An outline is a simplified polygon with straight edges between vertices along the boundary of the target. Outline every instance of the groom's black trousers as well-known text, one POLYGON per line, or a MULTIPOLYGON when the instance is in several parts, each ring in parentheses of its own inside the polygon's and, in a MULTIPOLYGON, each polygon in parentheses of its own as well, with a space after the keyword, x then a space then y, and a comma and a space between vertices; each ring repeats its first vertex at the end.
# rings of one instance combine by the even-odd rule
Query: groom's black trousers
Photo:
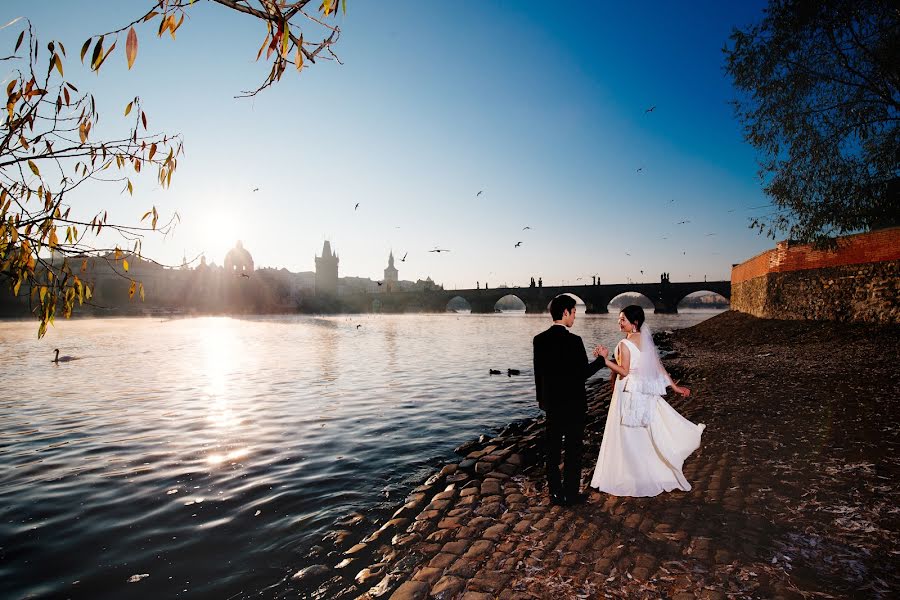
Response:
POLYGON ((548 414, 545 425, 547 460, 546 469, 547 473, 548 487, 551 494, 560 495, 573 498, 579 493, 583 450, 582 446, 585 424, 585 420, 583 415, 572 416, 568 415, 552 415, 548 414), (563 448, 565 453, 563 473, 561 479, 559 465, 563 448))

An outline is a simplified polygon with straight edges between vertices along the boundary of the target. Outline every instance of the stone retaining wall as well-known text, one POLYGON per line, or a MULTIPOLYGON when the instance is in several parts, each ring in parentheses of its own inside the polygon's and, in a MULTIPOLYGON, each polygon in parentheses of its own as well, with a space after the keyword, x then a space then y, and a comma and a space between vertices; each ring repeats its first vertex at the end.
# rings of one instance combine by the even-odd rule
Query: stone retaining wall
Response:
POLYGON ((835 250, 818 250, 809 245, 796 245, 782 241, 774 248, 732 268, 732 309, 762 318, 849 321, 877 323, 900 323, 900 309, 897 302, 900 291, 900 227, 840 238, 835 250))

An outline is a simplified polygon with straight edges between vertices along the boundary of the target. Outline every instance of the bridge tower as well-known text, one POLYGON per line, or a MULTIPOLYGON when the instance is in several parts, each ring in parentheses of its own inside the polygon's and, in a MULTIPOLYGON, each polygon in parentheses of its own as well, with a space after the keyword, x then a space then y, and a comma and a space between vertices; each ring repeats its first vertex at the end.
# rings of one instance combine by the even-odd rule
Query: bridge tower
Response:
POLYGON ((337 296, 338 280, 338 270, 339 258, 337 254, 333 252, 329 241, 327 240, 323 243, 322 257, 315 257, 316 271, 315 292, 317 296, 337 296))

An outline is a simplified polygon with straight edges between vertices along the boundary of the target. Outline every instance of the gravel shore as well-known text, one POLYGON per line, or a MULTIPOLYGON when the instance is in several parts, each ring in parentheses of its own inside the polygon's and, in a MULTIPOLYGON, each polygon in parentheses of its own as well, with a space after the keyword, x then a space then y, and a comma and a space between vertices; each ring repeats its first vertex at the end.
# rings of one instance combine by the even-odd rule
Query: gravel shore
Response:
MULTIPOLYGON (((663 336, 659 345, 672 351, 666 367, 694 392, 689 399, 667 398, 687 419, 707 425, 701 448, 686 461, 684 472, 694 489, 650 498, 617 498, 593 491, 587 504, 567 509, 549 504, 541 461, 543 420, 511 425, 494 438, 459 448, 464 458, 445 467, 412 493, 391 518, 356 544, 351 535, 330 536, 292 583, 307 596, 321 598, 465 599, 562 598, 889 598, 900 593, 900 407, 900 327, 766 320, 728 311, 696 326, 663 336)), ((596 380, 591 388, 584 483, 590 478, 608 408, 609 384, 596 380)))

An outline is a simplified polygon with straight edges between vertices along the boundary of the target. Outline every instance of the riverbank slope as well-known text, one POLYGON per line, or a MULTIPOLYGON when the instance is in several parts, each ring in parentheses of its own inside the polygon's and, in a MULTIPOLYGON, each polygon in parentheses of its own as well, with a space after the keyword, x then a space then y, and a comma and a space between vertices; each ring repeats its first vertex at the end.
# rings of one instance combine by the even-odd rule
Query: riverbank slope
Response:
MULTIPOLYGON (((701 448, 686 461, 684 472, 694 489, 650 498, 618 498, 594 492, 586 505, 566 509, 548 504, 540 456, 543 420, 508 427, 495 438, 468 447, 463 461, 448 465, 416 490, 382 527, 351 547, 338 546, 297 575, 294 583, 320 597, 465 598, 671 597, 679 599, 741 597, 891 597, 900 587, 900 485, 900 410, 896 399, 900 386, 900 328, 834 323, 763 320, 730 311, 661 340, 675 351, 666 368, 694 390, 690 399, 668 398, 687 419, 708 424, 701 448)), ((590 408, 584 481, 588 482, 599 445, 609 399, 608 384, 595 380, 590 408)))

